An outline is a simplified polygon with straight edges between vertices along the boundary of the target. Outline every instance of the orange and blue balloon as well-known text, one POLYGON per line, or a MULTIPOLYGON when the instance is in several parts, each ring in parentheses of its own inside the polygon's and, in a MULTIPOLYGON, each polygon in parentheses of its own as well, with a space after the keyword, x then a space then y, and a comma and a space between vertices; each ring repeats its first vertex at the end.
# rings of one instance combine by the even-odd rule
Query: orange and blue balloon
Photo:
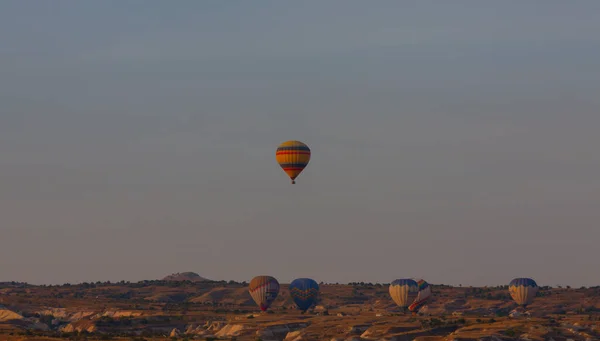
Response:
POLYGON ((308 164, 311 156, 311 152, 308 146, 302 142, 294 140, 290 140, 279 145, 276 151, 276 159, 281 168, 284 170, 291 180, 292 184, 295 184, 295 180, 308 164))
POLYGON ((317 302, 319 291, 319 286, 315 280, 308 278, 298 278, 291 282, 289 288, 290 294, 298 308, 302 311, 306 311, 308 309, 317 302))
POLYGON ((409 306, 411 302, 415 299, 418 293, 419 289, 417 282, 412 279, 396 279, 390 284, 389 289, 389 293, 392 299, 398 306, 404 310, 409 306))
POLYGON ((509 284, 509 292, 514 301, 519 305, 525 307, 532 303, 538 291, 538 285, 533 279, 529 278, 514 278, 509 284))

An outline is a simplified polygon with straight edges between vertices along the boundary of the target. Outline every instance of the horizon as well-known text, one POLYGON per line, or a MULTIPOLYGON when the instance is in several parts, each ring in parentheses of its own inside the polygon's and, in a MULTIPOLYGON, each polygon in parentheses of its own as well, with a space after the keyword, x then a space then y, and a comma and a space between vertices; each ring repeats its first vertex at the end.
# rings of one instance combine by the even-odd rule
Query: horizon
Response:
MULTIPOLYGON (((200 283, 223 283, 227 284, 233 282, 236 284, 242 284, 249 285, 251 278, 246 280, 220 279, 214 279, 206 278, 200 275, 203 279, 196 282, 188 280, 167 280, 163 278, 155 279, 147 279, 131 281, 129 280, 119 280, 113 281, 109 280, 85 281, 80 282, 48 283, 35 283, 12 281, 0 281, 0 285, 5 284, 12 284, 12 283, 36 286, 57 286, 91 284, 122 285, 123 284, 137 284, 147 282, 184 282, 193 284, 200 283)), ((463 284, 432 283, 424 279, 430 286, 443 286, 457 288, 491 288, 508 287, 510 281, 504 284, 473 285, 463 284)), ((331 282, 314 279, 320 285, 389 285, 393 280, 388 282, 358 281, 344 283, 340 282, 331 282)), ((540 288, 561 289, 586 289, 600 287, 600 285, 588 286, 575 286, 567 284, 561 284, 553 285, 537 283, 540 288)), ((285 281, 279 281, 276 276, 272 276, 282 285, 289 285, 293 280, 301 277, 297 277, 293 279, 285 281)), ((185 273, 174 273, 165 277, 173 275, 185 273)), ((416 280, 417 278, 411 278, 416 280)))
MULTIPOLYGON (((177 280, 151 279, 145 279, 147 280, 131 281, 122 280, 114 281, 97 281, 70 283, 70 282, 53 284, 41 283, 36 284, 27 282, 5 281, 0 282, 0 285, 11 283, 35 286, 75 286, 87 284, 116 285, 138 284, 148 282, 183 282, 192 284, 203 283, 223 283, 227 285, 232 282, 235 284, 249 285, 250 280, 239 281, 231 280, 215 280, 207 279, 203 281, 177 280)), ((369 285, 378 286, 376 285, 386 286, 390 285, 390 282, 370 282, 366 281, 345 283, 333 282, 321 282, 317 281, 319 285, 331 285, 354 286, 369 285)), ((427 283, 432 286, 439 286, 457 288, 497 288, 508 287, 510 284, 484 285, 480 286, 466 285, 459 284, 455 285, 440 283, 427 283)), ((582 289, 588 289, 600 287, 600 285, 596 286, 585 286, 577 287, 569 285, 559 285, 555 286, 549 285, 539 285, 540 288, 561 289, 571 289, 575 290, 582 289)), ((282 282, 278 281, 280 285, 289 285, 291 281, 282 282)))
POLYGON ((0 2, 0 226, 0 280, 45 283, 155 279, 175 269, 197 269, 202 276, 242 281, 264 272, 284 281, 303 276, 326 282, 387 281, 404 277, 424 278, 429 282, 482 286, 508 282, 514 277, 531 277, 541 285, 594 286, 600 284, 596 246, 599 239, 600 127, 600 2, 583 0, 575 4, 552 0, 540 4, 509 1, 485 4, 467 0, 450 3, 422 1, 367 3, 355 0, 288 2, 260 0, 251 3, 181 1, 177 7, 161 1, 45 2, 36 3, 10 0, 0 2), (295 138, 311 148, 311 161, 293 186, 274 158, 278 144, 295 138))

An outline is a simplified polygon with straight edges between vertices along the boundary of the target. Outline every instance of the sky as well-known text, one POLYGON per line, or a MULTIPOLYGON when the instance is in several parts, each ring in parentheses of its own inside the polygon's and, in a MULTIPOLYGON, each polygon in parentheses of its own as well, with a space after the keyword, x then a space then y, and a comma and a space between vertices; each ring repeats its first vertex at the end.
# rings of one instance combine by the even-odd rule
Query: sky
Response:
POLYGON ((532 277, 541 285, 600 286, 598 243, 600 239, 600 132, 600 1, 585 1, 360 1, 356 0, 256 1, 132 0, 30 2, 5 0, 0 5, 0 281, 23 281, 38 284, 157 279, 174 272, 193 271, 210 279, 248 281, 256 275, 272 275, 284 284, 298 277, 311 277, 320 282, 390 282, 397 278, 423 278, 435 284, 504 285, 516 277, 532 277), (293 186, 275 161, 275 148, 291 138, 306 142, 312 151, 312 160, 293 186))

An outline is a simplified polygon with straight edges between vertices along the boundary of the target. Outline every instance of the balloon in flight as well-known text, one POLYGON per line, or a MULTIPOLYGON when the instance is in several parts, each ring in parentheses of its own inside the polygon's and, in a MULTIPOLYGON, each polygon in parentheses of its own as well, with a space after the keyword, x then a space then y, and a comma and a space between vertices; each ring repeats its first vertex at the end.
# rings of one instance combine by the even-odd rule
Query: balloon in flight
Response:
POLYGON ((292 140, 281 143, 276 150, 276 159, 281 168, 284 170, 291 180, 292 184, 295 184, 295 180, 308 164, 311 156, 311 152, 308 146, 302 142, 294 140, 292 140))
POLYGON ((251 296, 256 303, 262 311, 266 311, 277 297, 279 293, 280 286, 278 281, 274 277, 268 276, 255 276, 249 284, 249 292, 251 296))
POLYGON ((514 278, 509 284, 509 291, 510 295, 517 304, 524 307, 532 303, 538 291, 538 285, 533 279, 529 278, 514 278))
POLYGON ((298 278, 291 282, 289 288, 290 294, 300 311, 305 311, 313 305, 317 300, 319 292, 319 286, 315 280, 308 278, 298 278))
POLYGON ((416 314, 427 302, 431 296, 432 292, 431 291, 431 286, 427 282, 422 279, 417 281, 418 291, 417 296, 412 304, 407 308, 414 314, 416 314))
POLYGON ((404 310, 409 306, 411 302, 415 299, 419 291, 417 282, 412 279, 396 279, 390 284, 389 289, 389 293, 392 299, 398 306, 404 310))

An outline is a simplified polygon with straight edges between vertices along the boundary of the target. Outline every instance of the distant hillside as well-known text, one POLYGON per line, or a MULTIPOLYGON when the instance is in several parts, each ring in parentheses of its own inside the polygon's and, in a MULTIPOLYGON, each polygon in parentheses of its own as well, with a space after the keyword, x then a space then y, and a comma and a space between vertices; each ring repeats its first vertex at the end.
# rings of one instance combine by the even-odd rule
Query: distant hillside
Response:
MULTIPOLYGON (((246 341, 265 340, 406 340, 429 341, 460 340, 495 340, 499 341, 536 340, 577 341, 600 340, 600 287, 574 289, 541 287, 527 312, 512 313, 518 305, 511 298, 506 285, 487 287, 455 287, 432 284, 432 297, 415 316, 398 307, 390 297, 388 285, 377 283, 325 284, 319 285, 319 293, 315 307, 302 314, 297 308, 288 284, 283 284, 268 313, 260 313, 259 308, 250 295, 247 284, 230 281, 197 282, 206 279, 194 273, 178 273, 165 277, 166 281, 147 280, 134 283, 122 281, 117 283, 105 282, 53 285, 4 284, 0 289, 0 340, 15 341, 65 341, 66 334, 85 332, 90 340, 104 339, 103 335, 139 335, 138 340, 165 340, 165 334, 181 339, 213 339, 246 341)), ((126 339, 113 337, 114 341, 126 339)))
POLYGON ((189 281, 196 282, 205 281, 209 281, 209 280, 205 278, 194 272, 183 272, 181 273, 175 273, 167 276, 162 279, 162 280, 167 281, 189 281))

